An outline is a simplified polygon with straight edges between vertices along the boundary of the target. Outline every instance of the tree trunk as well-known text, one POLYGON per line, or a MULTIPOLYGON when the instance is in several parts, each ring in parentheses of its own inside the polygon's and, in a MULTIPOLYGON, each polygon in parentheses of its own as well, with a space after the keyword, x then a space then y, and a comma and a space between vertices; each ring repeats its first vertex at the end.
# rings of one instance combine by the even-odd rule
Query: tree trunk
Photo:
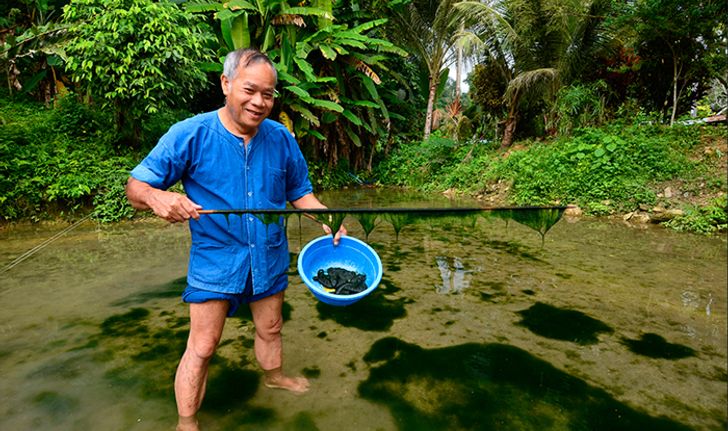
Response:
POLYGON ((431 75, 430 78, 430 85, 428 99, 424 132, 424 140, 427 140, 429 138, 432 128, 432 123, 434 107, 434 101, 436 93, 438 81, 438 77, 436 73, 435 76, 431 75))
POLYGON ((519 101, 519 93, 517 90, 510 101, 509 111, 508 116, 505 122, 504 132, 503 137, 501 144, 501 148, 507 148, 512 145, 516 129, 517 123, 517 119, 518 113, 517 108, 519 101))
POLYGON ((517 123, 517 118, 510 114, 506 120, 504 129, 503 138, 501 144, 501 148, 507 148, 512 145, 517 123))
POLYGON ((671 127, 674 123, 676 115, 677 104, 678 94, 677 90, 678 82, 678 72, 677 59, 673 54, 673 89, 672 106, 672 110, 670 122, 671 127))
MULTIPOLYGON (((463 52, 462 47, 458 45, 456 48, 457 55, 456 62, 456 71, 455 94, 455 99, 460 101, 461 91, 461 78, 462 72, 463 52)), ((463 29, 463 25, 461 25, 461 32, 463 29)))

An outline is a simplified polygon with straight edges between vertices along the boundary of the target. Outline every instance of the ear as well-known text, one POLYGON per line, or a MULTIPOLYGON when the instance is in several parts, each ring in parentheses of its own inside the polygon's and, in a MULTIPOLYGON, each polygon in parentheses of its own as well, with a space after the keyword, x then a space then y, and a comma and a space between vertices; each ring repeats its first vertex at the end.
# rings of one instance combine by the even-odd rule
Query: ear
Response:
POLYGON ((222 90, 224 95, 227 96, 230 94, 231 90, 231 82, 225 75, 221 75, 221 84, 222 90))

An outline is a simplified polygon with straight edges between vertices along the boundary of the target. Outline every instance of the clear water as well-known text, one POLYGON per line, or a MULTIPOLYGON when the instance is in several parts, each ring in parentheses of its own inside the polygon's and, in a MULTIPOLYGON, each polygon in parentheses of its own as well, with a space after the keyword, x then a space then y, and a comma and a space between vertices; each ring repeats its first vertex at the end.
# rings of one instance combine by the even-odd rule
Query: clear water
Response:
MULTIPOLYGON (((211 368, 207 396, 200 415, 202 430, 564 430, 725 429, 727 424, 726 315, 727 261, 726 238, 708 238, 653 228, 639 229, 608 221, 562 219, 546 236, 543 248, 539 234, 514 222, 480 218, 474 226, 456 224, 406 226, 396 239, 391 225, 381 224, 368 238, 386 266, 383 281, 375 293, 353 306, 337 309, 317 302, 295 274, 295 258, 304 244, 322 233, 310 220, 288 220, 292 267, 284 314, 285 369, 310 377, 313 389, 303 396, 264 388, 252 351, 253 327, 245 312, 228 320, 220 348, 211 368)), ((103 227, 88 221, 0 276, 0 430, 172 430, 177 421, 171 381, 188 332, 187 310, 178 297, 184 285, 189 240, 186 226, 145 221, 103 227)), ((448 206, 447 199, 398 194, 390 191, 352 190, 322 195, 331 206, 448 206)), ((0 230, 0 262, 3 266, 63 228, 57 226, 9 226, 0 230)), ((350 234, 363 238, 362 229, 352 220, 347 222, 350 234)))

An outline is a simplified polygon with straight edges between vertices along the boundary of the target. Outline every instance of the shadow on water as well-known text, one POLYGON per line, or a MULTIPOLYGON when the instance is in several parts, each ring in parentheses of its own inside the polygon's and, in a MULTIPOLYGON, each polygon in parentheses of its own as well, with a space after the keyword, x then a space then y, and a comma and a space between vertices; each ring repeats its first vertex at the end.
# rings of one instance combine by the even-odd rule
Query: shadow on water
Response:
POLYGON ((286 426, 285 429, 293 431, 319 431, 320 429, 316 426, 313 414, 307 413, 297 413, 286 426))
POLYGON ((517 312, 524 318, 518 323, 538 335, 549 338, 573 342, 583 345, 598 343, 598 333, 612 333, 613 329, 604 323, 578 311, 563 309, 539 302, 527 309, 517 312))
POLYGON ((527 247, 516 241, 511 241, 489 240, 482 240, 483 245, 493 249, 505 252, 516 257, 519 257, 534 262, 543 263, 547 263, 530 252, 527 247))
POLYGON ((662 336, 652 333, 647 333, 642 335, 640 339, 633 339, 623 338, 622 343, 628 347, 630 351, 637 354, 653 358, 668 359, 680 359, 697 355, 695 350, 689 347, 680 344, 668 343, 662 336))
POLYGON ((379 287, 371 294, 362 300, 346 307, 338 307, 319 302, 316 307, 321 320, 331 319, 343 326, 356 328, 367 331, 385 331, 390 329, 396 319, 404 318, 407 314, 404 306, 412 301, 402 298, 395 299, 386 297, 400 290, 384 275, 379 287))
POLYGON ((156 289, 152 289, 132 295, 117 301, 110 304, 114 306, 126 307, 130 306, 143 304, 151 300, 157 299, 176 298, 180 298, 182 293, 187 286, 186 277, 181 277, 169 283, 160 286, 156 289))
POLYGON ((79 407, 79 401, 75 398, 64 395, 54 391, 44 391, 39 393, 32 398, 31 403, 40 408, 45 415, 55 420, 62 420, 69 415, 79 407))
POLYGON ((657 429, 662 430, 689 430, 686 426, 665 418, 656 418, 635 410, 611 397, 608 393, 564 372, 518 348, 503 344, 480 344, 470 343, 438 349, 425 349, 389 336, 374 343, 364 359, 372 367, 368 378, 359 385, 358 390, 361 396, 389 408, 400 430, 485 430, 489 429, 516 430, 585 430, 596 431, 657 429))

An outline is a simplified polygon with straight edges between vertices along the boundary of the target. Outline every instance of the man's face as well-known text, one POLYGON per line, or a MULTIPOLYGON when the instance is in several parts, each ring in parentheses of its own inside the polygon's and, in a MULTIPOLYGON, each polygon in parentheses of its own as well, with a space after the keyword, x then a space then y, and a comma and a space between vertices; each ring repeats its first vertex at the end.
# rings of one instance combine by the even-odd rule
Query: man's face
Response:
POLYGON ((262 62, 251 64, 246 67, 238 66, 236 78, 229 80, 224 75, 221 79, 223 92, 226 97, 226 103, 225 107, 228 111, 238 133, 243 136, 250 136, 254 135, 262 121, 270 114, 273 106, 276 81, 274 72, 269 64, 262 62))

